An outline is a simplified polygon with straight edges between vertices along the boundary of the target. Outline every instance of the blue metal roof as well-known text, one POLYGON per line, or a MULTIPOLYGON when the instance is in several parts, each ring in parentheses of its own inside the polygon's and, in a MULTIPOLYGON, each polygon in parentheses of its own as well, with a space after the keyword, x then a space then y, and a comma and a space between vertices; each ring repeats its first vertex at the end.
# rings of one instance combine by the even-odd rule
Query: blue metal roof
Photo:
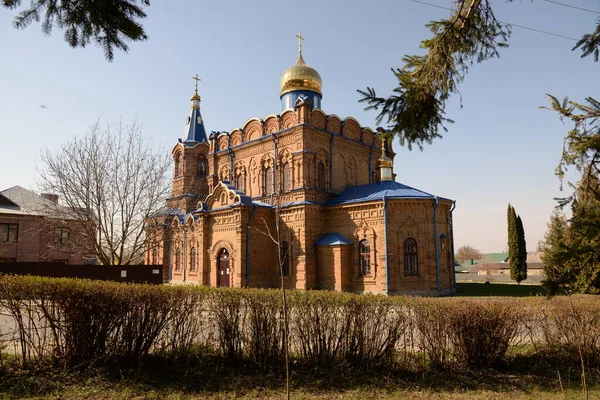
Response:
POLYGON ((187 144, 193 145, 197 143, 203 142, 208 144, 207 134, 204 126, 202 117, 199 108, 192 107, 189 115, 186 120, 186 125, 180 142, 187 144))
POLYGON ((349 245, 352 243, 339 233, 327 233, 319 239, 316 243, 317 246, 322 246, 343 245, 349 245))
POLYGON ((424 198, 435 199, 434 195, 427 193, 403 184, 393 181, 381 181, 381 182, 351 187, 347 189, 326 203, 327 206, 360 202, 364 202, 382 200, 385 196, 387 199, 416 198, 424 198))

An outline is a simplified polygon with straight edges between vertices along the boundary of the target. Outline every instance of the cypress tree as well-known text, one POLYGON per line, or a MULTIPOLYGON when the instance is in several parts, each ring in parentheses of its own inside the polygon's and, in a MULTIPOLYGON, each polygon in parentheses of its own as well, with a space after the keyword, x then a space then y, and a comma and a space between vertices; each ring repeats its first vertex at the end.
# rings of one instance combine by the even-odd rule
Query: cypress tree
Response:
POLYGON ((516 213, 513 207, 509 203, 507 212, 508 232, 508 247, 509 257, 510 273, 511 279, 517 281, 519 276, 519 238, 517 224, 517 218, 516 213))
POLYGON ((518 243, 518 259, 516 279, 513 279, 518 283, 527 279, 527 253, 525 237, 523 225, 521 218, 517 214, 516 223, 517 227, 518 243))

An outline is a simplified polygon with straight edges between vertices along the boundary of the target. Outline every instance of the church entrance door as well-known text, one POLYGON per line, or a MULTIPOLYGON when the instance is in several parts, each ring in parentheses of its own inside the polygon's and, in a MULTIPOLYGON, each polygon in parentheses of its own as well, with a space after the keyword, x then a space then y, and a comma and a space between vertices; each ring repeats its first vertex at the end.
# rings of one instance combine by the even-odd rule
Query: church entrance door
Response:
POLYGON ((224 248, 219 252, 218 261, 217 259, 218 267, 218 287, 230 287, 230 263, 228 251, 224 248))

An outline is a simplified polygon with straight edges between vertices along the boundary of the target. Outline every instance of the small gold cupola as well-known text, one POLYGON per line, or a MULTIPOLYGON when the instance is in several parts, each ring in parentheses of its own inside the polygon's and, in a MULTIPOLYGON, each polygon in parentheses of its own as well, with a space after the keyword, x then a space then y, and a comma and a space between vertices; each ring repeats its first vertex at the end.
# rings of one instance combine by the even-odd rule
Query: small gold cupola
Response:
POLYGON ((191 106, 192 109, 198 109, 200 108, 200 104, 201 98, 198 93, 198 83, 201 79, 197 76, 199 75, 197 73, 193 78, 195 81, 195 92, 190 99, 192 103, 191 106))
POLYGON ((382 142, 382 154, 380 159, 379 157, 380 178, 381 181, 394 181, 393 172, 393 161, 387 156, 386 151, 386 139, 384 138, 382 142))

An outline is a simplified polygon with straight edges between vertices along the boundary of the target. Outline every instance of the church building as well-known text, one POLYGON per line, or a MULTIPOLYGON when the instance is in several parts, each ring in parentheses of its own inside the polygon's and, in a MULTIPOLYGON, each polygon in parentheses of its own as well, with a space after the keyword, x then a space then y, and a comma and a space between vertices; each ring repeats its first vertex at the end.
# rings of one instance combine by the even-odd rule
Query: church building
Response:
POLYGON ((165 281, 175 283, 194 283, 218 287, 280 287, 282 274, 286 288, 332 290, 358 293, 407 294, 430 296, 448 295, 455 292, 452 216, 455 201, 433 195, 398 182, 393 171, 394 154, 391 139, 385 139, 383 129, 372 130, 351 117, 341 118, 323 111, 322 81, 318 72, 304 61, 300 44, 298 59, 281 77, 280 88, 281 113, 259 118, 251 118, 238 130, 207 133, 201 113, 197 82, 182 136, 172 149, 174 172, 171 195, 167 200, 165 208, 150 218, 147 225, 149 241, 145 256, 146 264, 164 264, 165 281))

